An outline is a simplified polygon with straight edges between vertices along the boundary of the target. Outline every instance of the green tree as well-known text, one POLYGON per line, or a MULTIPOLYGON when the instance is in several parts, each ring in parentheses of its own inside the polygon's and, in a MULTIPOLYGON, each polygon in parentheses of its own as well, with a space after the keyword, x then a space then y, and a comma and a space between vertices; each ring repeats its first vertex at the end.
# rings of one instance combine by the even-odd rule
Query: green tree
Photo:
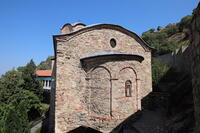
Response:
POLYGON ((145 32, 142 34, 142 39, 146 41, 149 45, 155 47, 156 35, 155 33, 145 32))
POLYGON ((148 43, 148 44, 156 49, 156 51, 153 56, 158 55, 166 54, 167 53, 172 52, 176 49, 182 46, 182 43, 184 46, 185 45, 189 44, 188 41, 191 35, 190 30, 191 23, 193 16, 194 15, 190 15, 183 17, 179 23, 175 24, 170 24, 161 30, 158 29, 158 30, 156 33, 154 29, 151 29, 147 31, 142 33, 142 39, 148 43), (181 44, 181 45, 177 45, 180 44, 181 44), (183 43, 181 42, 185 42, 183 43), (185 34, 182 34, 183 33, 185 34))
POLYGON ((24 105, 26 103, 22 102, 18 103, 16 102, 12 102, 12 104, 7 107, 7 116, 5 118, 5 125, 4 129, 5 133, 30 133, 30 125, 29 123, 27 114, 26 109, 24 105))
POLYGON ((42 105, 38 96, 42 96, 42 87, 40 83, 36 78, 35 72, 36 68, 36 66, 32 59, 25 67, 20 67, 19 66, 18 71, 14 70, 9 71, 0 77, 0 129, 0 133, 29 133, 30 131, 30 126, 29 122, 33 120, 37 117, 41 116, 44 110, 42 105))
POLYGON ((24 80, 22 78, 22 73, 15 70, 13 70, 6 72, 0 79, 0 104, 3 103, 7 103, 8 99, 13 95, 19 92, 19 90, 24 83, 24 80))
POLYGON ((1 104, 0 111, 0 133, 13 133, 23 131, 23 133, 29 131, 29 127, 30 127, 29 121, 31 121, 35 119, 36 118, 41 116, 43 112, 42 108, 43 108, 41 103, 39 99, 34 93, 27 90, 19 89, 20 91, 9 98, 7 104, 1 104))
POLYGON ((155 48, 157 50, 156 53, 157 54, 161 55, 164 54, 171 52, 172 52, 177 48, 176 43, 175 41, 169 40, 167 38, 168 36, 166 32, 164 32, 164 30, 161 32, 145 32, 142 34, 142 38, 151 46, 155 48))
POLYGON ((152 75, 153 87, 156 87, 161 79, 170 69, 170 67, 161 61, 157 59, 152 59, 152 75))
POLYGON ((17 102, 18 104, 23 103, 24 108, 26 111, 28 115, 29 121, 30 121, 37 117, 41 116, 43 112, 41 112, 42 105, 39 98, 32 92, 27 90, 21 90, 20 93, 18 93, 14 95, 12 95, 9 99, 9 103, 17 102))
POLYGON ((179 32, 179 30, 177 24, 170 24, 167 26, 166 27, 163 31, 163 32, 167 33, 168 37, 179 32))
POLYGON ((48 56, 48 58, 44 61, 41 62, 37 67, 38 70, 50 70, 51 68, 51 61, 52 63, 51 59, 54 57, 52 56, 48 56))
POLYGON ((188 15, 184 17, 181 19, 181 21, 176 25, 178 25, 179 31, 183 31, 183 29, 186 29, 184 28, 189 29, 192 19, 193 15, 188 15))
POLYGON ((33 60, 31 60, 26 66, 26 67, 21 69, 22 71, 22 77, 24 81, 23 85, 22 86, 23 89, 28 90, 32 92, 37 95, 40 99, 40 100, 44 99, 42 98, 43 90, 42 85, 40 81, 36 79, 36 73, 35 75, 36 67, 36 66, 33 60))
POLYGON ((157 49, 159 49, 159 53, 160 55, 165 54, 172 52, 176 49, 178 48, 175 41, 169 40, 163 40, 160 47, 157 49))
POLYGON ((6 104, 4 103, 0 103, 1 107, 0 105, 0 133, 6 133, 4 131, 5 121, 5 117, 7 112, 6 108, 6 104))

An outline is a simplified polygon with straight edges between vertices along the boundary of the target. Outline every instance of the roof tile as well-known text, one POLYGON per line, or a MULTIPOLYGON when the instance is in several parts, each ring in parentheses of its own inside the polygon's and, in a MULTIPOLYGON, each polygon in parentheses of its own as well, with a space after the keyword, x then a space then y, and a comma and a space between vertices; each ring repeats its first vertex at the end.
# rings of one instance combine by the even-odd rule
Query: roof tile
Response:
POLYGON ((48 77, 46 76, 51 76, 52 72, 52 70, 36 70, 36 75, 39 76, 48 77))

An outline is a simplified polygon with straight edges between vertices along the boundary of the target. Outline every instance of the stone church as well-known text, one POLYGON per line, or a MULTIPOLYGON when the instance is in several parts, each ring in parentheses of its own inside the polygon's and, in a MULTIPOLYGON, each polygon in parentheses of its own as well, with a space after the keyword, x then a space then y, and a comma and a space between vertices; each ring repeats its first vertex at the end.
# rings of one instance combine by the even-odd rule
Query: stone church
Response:
POLYGON ((55 61, 53 73, 53 86, 51 95, 50 124, 52 132, 59 133, 65 133, 75 129, 81 126, 87 126, 103 132, 109 132, 128 117, 141 109, 141 99, 150 93, 152 90, 151 61, 151 54, 152 48, 147 45, 137 34, 120 26, 112 24, 99 24, 88 26, 81 23, 74 24, 65 24, 61 29, 61 35, 53 35, 55 57, 55 61))

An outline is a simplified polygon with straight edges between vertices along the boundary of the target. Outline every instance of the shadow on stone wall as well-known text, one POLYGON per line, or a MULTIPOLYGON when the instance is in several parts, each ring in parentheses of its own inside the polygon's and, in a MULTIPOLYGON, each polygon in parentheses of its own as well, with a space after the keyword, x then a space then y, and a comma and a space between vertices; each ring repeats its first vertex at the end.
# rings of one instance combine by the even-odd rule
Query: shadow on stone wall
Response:
MULTIPOLYGON (((165 113, 162 113, 165 111, 160 111, 158 107, 162 107, 164 109, 162 110, 166 110, 165 105, 164 107, 160 104, 164 104, 164 105, 168 104, 168 97, 170 97, 166 94, 160 93, 150 93, 149 95, 142 99, 142 110, 140 110, 130 116, 125 120, 123 121, 110 132, 111 133, 161 133, 161 130, 159 129, 163 129, 163 121, 164 119, 159 117, 165 117, 165 113)), ((81 126, 77 128, 68 132, 69 133, 103 133, 95 129, 85 126, 81 126)))
POLYGON ((113 133, 166 133, 162 131, 166 131, 164 123, 165 123, 165 119, 167 115, 168 109, 169 99, 169 95, 166 93, 158 93, 152 92, 147 95, 147 96, 143 98, 141 102, 142 106, 142 110, 140 110, 130 116, 110 132, 113 133))
MULTIPOLYGON (((141 104, 142 102, 142 110, 140 110, 128 117, 127 119, 123 121, 110 132, 111 133, 171 133, 175 133, 179 131, 188 131, 188 126, 192 127, 193 125, 193 110, 191 107, 187 107, 186 105, 188 100, 182 94, 184 93, 180 93, 181 97, 182 95, 182 100, 178 102, 180 104, 173 105, 174 102, 177 103, 177 101, 174 101, 171 96, 170 93, 162 92, 151 92, 151 93, 142 99, 141 104)), ((90 127, 88 127, 83 125, 75 129, 68 132, 69 133, 103 133, 99 131, 90 127)), ((43 121, 42 132, 40 133, 48 133, 48 118, 43 121)))
POLYGON ((142 113, 142 111, 137 111, 137 112, 130 116, 125 120, 121 123, 115 128, 110 132, 113 133, 140 133, 140 131, 138 131, 138 129, 132 124, 135 122, 141 117, 142 113))
POLYGON ((77 128, 68 132, 69 133, 103 133, 99 131, 89 127, 85 126, 81 126, 77 128))
MULTIPOLYGON (((173 73, 169 72, 163 77, 162 81, 169 85, 173 80, 173 86, 167 86, 168 88, 163 92, 161 88, 160 91, 150 93, 141 100, 142 109, 133 114, 123 121, 109 133, 175 133, 189 131, 194 124, 193 107, 192 90, 191 81, 191 77, 182 73, 173 73)), ((67 133, 102 133, 95 129, 91 128, 86 125, 81 126, 67 133)), ((44 120, 43 123, 42 133, 47 133, 48 120, 44 120)))

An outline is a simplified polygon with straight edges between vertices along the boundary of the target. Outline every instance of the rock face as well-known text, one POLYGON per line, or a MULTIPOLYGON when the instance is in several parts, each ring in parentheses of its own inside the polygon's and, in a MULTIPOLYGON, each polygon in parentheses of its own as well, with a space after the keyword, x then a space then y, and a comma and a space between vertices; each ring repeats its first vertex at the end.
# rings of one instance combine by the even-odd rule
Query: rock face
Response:
POLYGON ((192 84, 193 88, 194 106, 195 112, 196 128, 196 132, 199 133, 200 131, 200 62, 199 64, 200 60, 200 2, 194 13, 194 17, 193 17, 191 30, 192 36, 192 43, 191 47, 192 55, 192 84))
MULTIPOLYGON (((54 36, 55 60, 54 73, 53 77, 54 81, 54 87, 52 90, 50 116, 51 126, 54 126, 50 132, 63 133, 73 130, 83 125, 93 128, 100 131, 110 131, 128 117, 141 109, 141 99, 147 95, 152 91, 151 66, 151 49, 138 35, 119 26, 110 24, 97 24, 99 25, 87 26, 72 32, 67 32, 64 34, 54 36)), ((63 29, 70 31, 69 29, 64 26, 63 29)))

